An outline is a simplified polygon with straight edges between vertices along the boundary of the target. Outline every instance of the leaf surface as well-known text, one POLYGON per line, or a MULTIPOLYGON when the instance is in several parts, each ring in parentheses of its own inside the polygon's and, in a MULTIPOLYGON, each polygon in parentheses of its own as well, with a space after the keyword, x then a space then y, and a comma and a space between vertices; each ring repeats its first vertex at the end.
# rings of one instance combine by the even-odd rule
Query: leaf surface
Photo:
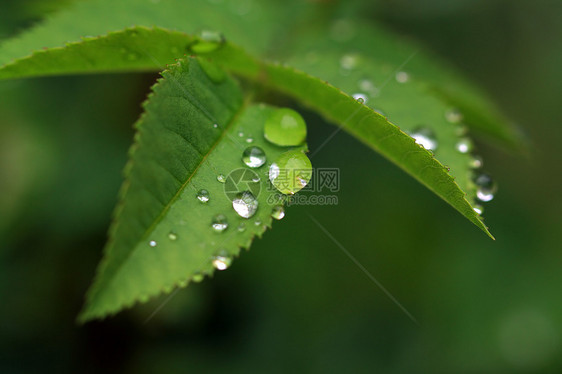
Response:
POLYGON ((243 151, 249 146, 258 146, 264 150, 270 163, 288 148, 270 145, 263 137, 263 124, 273 109, 265 105, 254 105, 244 99, 239 87, 231 78, 205 73, 210 69, 207 62, 189 59, 181 60, 163 73, 163 78, 153 88, 153 92, 145 104, 145 112, 136 125, 138 130, 126 170, 126 179, 121 192, 121 201, 116 211, 104 257, 97 274, 95 282, 88 293, 86 306, 79 318, 83 321, 112 314, 139 301, 145 301, 163 291, 170 292, 173 287, 213 273, 212 257, 223 251, 230 256, 237 256, 241 248, 248 248, 254 236, 260 236, 271 223, 271 198, 276 193, 267 185, 267 164, 253 170, 260 180, 255 182, 242 181, 239 189, 261 187, 260 193, 255 193, 259 203, 257 213, 249 219, 242 218, 234 210, 225 189, 230 184, 218 182, 218 175, 236 176, 235 170, 250 171, 241 160, 243 151), (219 233, 212 228, 213 219, 218 215, 225 216, 229 228, 219 233), (196 197, 202 188, 208 191, 210 201, 203 203, 196 197))

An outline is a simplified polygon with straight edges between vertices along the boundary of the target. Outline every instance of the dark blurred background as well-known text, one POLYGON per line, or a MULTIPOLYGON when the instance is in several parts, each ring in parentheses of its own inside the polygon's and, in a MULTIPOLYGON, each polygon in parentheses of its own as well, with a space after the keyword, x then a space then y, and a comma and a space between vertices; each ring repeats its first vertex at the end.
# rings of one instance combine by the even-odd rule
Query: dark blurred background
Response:
MULTIPOLYGON (((485 157, 485 169, 495 175, 500 187, 497 197, 485 207, 484 215, 497 240, 493 241, 418 183, 343 132, 312 158, 316 167, 341 167, 341 190, 337 207, 295 207, 227 271, 178 292, 147 324, 145 320, 166 298, 161 298, 107 320, 77 327, 75 320, 101 254, 133 132, 131 126, 140 113, 140 105, 157 75, 113 75, 47 78, 0 82, 0 373, 49 372, 119 372, 130 373, 201 372, 303 372, 562 373, 562 238, 561 157, 562 131, 562 3, 558 0, 438 0, 414 1, 398 0, 373 6, 372 18, 401 34, 408 35, 449 61, 482 87, 527 134, 533 147, 526 157, 481 144, 477 151, 485 157), (417 326, 371 282, 309 218, 309 212, 391 292, 419 322, 417 326)), ((67 1, 7 1, 0 12, 0 37, 8 37, 37 21, 40 16, 67 1)), ((332 130, 309 112, 310 148, 318 147, 332 130)))

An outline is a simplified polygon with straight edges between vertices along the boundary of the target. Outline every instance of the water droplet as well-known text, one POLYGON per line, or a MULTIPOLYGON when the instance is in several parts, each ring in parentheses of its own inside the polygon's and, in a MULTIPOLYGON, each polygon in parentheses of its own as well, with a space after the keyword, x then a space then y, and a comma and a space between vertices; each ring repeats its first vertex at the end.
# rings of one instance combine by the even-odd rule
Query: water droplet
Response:
POLYGON ((459 123, 462 121, 463 117, 462 113, 457 109, 453 108, 446 111, 445 116, 446 120, 451 123, 459 123))
POLYGON ((236 198, 232 201, 232 205, 237 214, 242 217, 247 219, 253 216, 256 212, 258 208, 258 201, 252 193, 248 191, 244 191, 236 195, 236 198))
POLYGON ((347 70, 347 71, 355 69, 359 61, 359 57, 357 55, 353 54, 346 54, 341 57, 340 62, 340 66, 343 70, 347 70))
POLYGON ((173 232, 171 232, 168 234, 168 238, 173 241, 177 240, 177 234, 173 232))
POLYGON ((275 219, 277 220, 281 220, 285 215, 285 211, 283 206, 282 205, 278 205, 273 208, 271 216, 275 219))
POLYGON ((256 174, 252 179, 252 182, 256 183, 260 182, 261 178, 256 174))
POLYGON ((218 176, 217 174, 217 181, 221 182, 219 183, 224 183, 226 182, 226 178, 223 174, 219 174, 218 176))
POLYGON ((481 173, 474 177, 474 182, 477 187, 476 195, 479 201, 486 202, 490 201, 494 198, 494 194, 497 192, 497 187, 494 181, 491 176, 485 173, 481 173))
POLYGON ((282 146, 294 146, 302 144, 306 138, 307 132, 306 123, 300 114, 291 109, 286 108, 282 108, 274 111, 267 119, 264 128, 264 136, 271 143, 282 146))
POLYGON ((212 261, 213 266, 218 270, 223 271, 221 270, 226 270, 231 264, 232 263, 232 259, 228 254, 226 251, 222 250, 217 255, 213 256, 212 261))
POLYGON ((246 230, 246 226, 245 223, 240 223, 237 228, 237 231, 240 232, 244 232, 246 230))
POLYGON ((403 71, 400 71, 396 73, 395 78, 398 83, 405 83, 409 81, 410 77, 408 73, 403 71))
POLYGON ((204 189, 200 189, 202 190, 199 190, 196 196, 199 201, 203 203, 207 203, 210 199, 210 195, 208 191, 204 189))
POLYGON ((414 130, 410 135, 416 142, 418 144, 422 146, 426 149, 433 151, 437 149, 438 145, 437 139, 432 129, 421 127, 414 130))
POLYGON ((200 283, 204 278, 204 275, 201 273, 195 273, 192 277, 192 281, 196 283, 200 283))
POLYGON ((482 215, 484 210, 483 206, 478 204, 474 204, 473 207, 473 209, 477 214, 482 215))
POLYGON ((202 54, 212 52, 216 50, 222 46, 225 42, 224 36, 220 32, 216 31, 204 30, 199 33, 197 40, 190 46, 191 51, 197 54, 202 54))
POLYGON ((483 165, 483 161, 481 157, 477 155, 476 155, 471 159, 469 167, 470 166, 472 168, 477 169, 482 167, 483 165))
POLYGON ((312 177, 312 166, 310 160, 302 151, 294 150, 281 154, 275 162, 270 166, 269 173, 269 178, 272 184, 283 194, 294 194, 306 186, 312 177))
POLYGON ((255 226, 260 226, 262 223, 263 222, 259 219, 256 219, 254 223, 255 226))
POLYGON ((246 140, 247 143, 251 143, 255 140, 253 138, 249 137, 246 139, 246 140))
POLYGON ((151 247, 155 247, 157 246, 157 242, 153 240, 152 239, 149 243, 149 244, 151 247))
POLYGON ((181 288, 183 288, 187 286, 188 282, 188 280, 181 279, 183 280, 178 281, 178 286, 181 288))
POLYGON ((457 151, 464 154, 470 152, 473 148, 473 144, 470 138, 461 138, 457 143, 455 147, 457 151))
POLYGON ((244 135, 244 134, 241 130, 238 134, 239 137, 243 137, 244 135))
POLYGON ((255 168, 262 166, 266 161, 266 157, 265 153, 262 149, 258 147, 253 146, 245 149, 242 156, 242 160, 248 167, 255 168))
POLYGON ((217 232, 221 232, 225 231, 228 227, 228 224, 227 219, 224 215, 220 214, 214 217, 211 225, 213 229, 217 232))
POLYGON ((367 95, 363 93, 356 93, 352 95, 354 99, 358 101, 359 103, 363 104, 367 103, 368 99, 367 95))
POLYGON ((217 123, 214 123, 213 126, 213 128, 217 129, 219 126, 217 123))

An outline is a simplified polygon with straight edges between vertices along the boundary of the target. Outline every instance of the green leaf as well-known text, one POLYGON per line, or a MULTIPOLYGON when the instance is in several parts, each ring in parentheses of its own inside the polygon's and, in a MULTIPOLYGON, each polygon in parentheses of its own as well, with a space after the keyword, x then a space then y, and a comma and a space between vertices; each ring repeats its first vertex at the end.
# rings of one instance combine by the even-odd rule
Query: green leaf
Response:
POLYGON ((220 81, 208 76, 201 64, 194 59, 181 60, 162 73, 163 77, 156 85, 144 106, 145 112, 136 125, 138 131, 126 171, 127 178, 121 192, 121 202, 116 211, 104 257, 93 285, 88 293, 86 306, 79 317, 80 321, 103 317, 163 292, 170 292, 172 288, 213 273, 212 258, 216 255, 224 256, 226 263, 231 256, 237 256, 242 248, 248 248, 254 236, 259 236, 271 225, 272 199, 276 194, 267 182, 267 164, 259 168, 249 169, 242 162, 242 154, 248 146, 257 146, 264 150, 270 163, 289 148, 271 145, 263 137, 263 126, 268 117, 275 109, 262 104, 252 105, 248 99, 244 100, 240 89, 232 79, 226 76, 220 81), (232 185, 218 182, 218 175, 237 175, 236 170, 252 174, 251 169, 260 178, 259 182, 243 182, 242 186, 250 188, 261 187, 261 193, 254 193, 259 203, 257 213, 249 219, 242 218, 234 210, 225 188, 232 185), (229 227, 220 233, 212 228, 213 218, 223 214, 229 227), (204 204, 196 197, 201 189, 208 191, 209 201, 204 204), (244 225, 244 231, 238 231, 239 225, 244 225))
MULTIPOLYGON (((320 113, 396 164, 418 180, 490 235, 486 228, 469 203, 474 197, 474 187, 471 181, 470 160, 469 154, 457 154, 455 147, 459 139, 457 133, 458 127, 445 122, 444 114, 448 107, 419 84, 400 85, 393 79, 392 70, 364 57, 358 57, 362 64, 348 73, 355 77, 340 76, 341 54, 320 55, 323 64, 307 64, 307 61, 315 61, 308 54, 293 62, 322 76, 332 77, 350 93, 354 93, 350 85, 356 85, 360 77, 378 74, 379 80, 391 78, 383 89, 384 94, 379 97, 385 105, 379 109, 390 112, 390 123, 382 116, 354 100, 336 88, 318 79, 283 65, 262 62, 252 57, 231 43, 227 43, 220 48, 205 55, 233 72, 254 81, 289 94, 320 113), (422 149, 394 124, 410 130, 419 125, 431 126, 438 134, 441 144, 437 151, 444 161, 438 162, 429 152, 422 149), (443 163, 452 168, 456 181, 448 172, 443 163)), ((116 45, 127 44, 127 38, 139 39, 129 47, 139 46, 152 52, 168 50, 151 47, 152 34, 161 35, 167 31, 161 29, 139 27, 111 34, 106 37, 84 41, 67 47, 79 61, 80 56, 89 56, 83 59, 91 64, 79 63, 76 72, 96 71, 98 64, 103 64, 103 50, 109 48, 113 39, 116 45), (101 50, 98 61, 93 58, 94 54, 89 54, 90 50, 101 50)), ((188 36, 174 31, 167 38, 169 49, 185 47, 194 40, 188 36)), ((144 53, 136 62, 138 70, 156 68, 154 61, 160 59, 159 55, 144 53)), ((43 52, 46 60, 63 61, 57 54, 65 54, 65 49, 43 52)), ((127 59, 120 59, 121 63, 127 64, 127 59)), ((367 104, 373 104, 371 99, 367 104)))

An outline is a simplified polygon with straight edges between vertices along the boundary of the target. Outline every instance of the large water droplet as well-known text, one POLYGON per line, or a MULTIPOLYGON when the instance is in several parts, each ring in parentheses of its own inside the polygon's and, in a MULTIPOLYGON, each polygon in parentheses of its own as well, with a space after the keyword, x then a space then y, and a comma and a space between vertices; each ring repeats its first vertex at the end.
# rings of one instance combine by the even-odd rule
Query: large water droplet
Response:
POLYGON ((221 232, 225 231, 228 227, 228 223, 227 219, 224 215, 220 214, 213 217, 213 218, 211 226, 216 232, 221 232))
POLYGON ((271 216, 275 219, 277 220, 281 220, 285 215, 285 210, 283 206, 282 205, 278 205, 273 208, 271 216))
POLYGON ((149 244, 151 247, 155 247, 157 246, 157 242, 153 240, 152 239, 149 243, 149 244))
POLYGON ((256 212, 258 208, 258 201, 252 193, 248 191, 244 191, 236 195, 236 198, 232 201, 232 205, 237 214, 242 217, 247 219, 253 216, 256 212))
POLYGON ((408 73, 403 71, 400 71, 396 73, 395 78, 398 83, 405 83, 409 81, 410 77, 408 73))
POLYGON ((210 195, 208 191, 206 189, 203 189, 199 190, 196 196, 199 201, 203 203, 207 203, 210 199, 210 195))
POLYGON ((461 138, 457 143, 455 147, 458 152, 462 153, 466 153, 470 152, 473 148, 473 144, 470 138, 461 138))
POLYGON ((212 263, 215 268, 220 271, 225 270, 230 266, 232 262, 232 258, 230 257, 226 251, 222 250, 217 253, 212 259, 212 263))
POLYGON ((416 142, 418 144, 422 146, 426 149, 433 151, 437 149, 438 145, 437 139, 434 132, 429 128, 421 127, 414 130, 410 135, 416 142))
POLYGON ((477 187, 476 195, 479 201, 486 202, 491 201, 494 197, 497 190, 497 186, 491 176, 485 173, 481 173, 474 177, 474 182, 477 187))
POLYGON ((310 160, 302 151, 294 150, 281 154, 275 162, 270 166, 269 173, 269 178, 272 184, 283 194, 293 194, 305 187, 312 177, 312 166, 310 160))
POLYGON ((274 111, 267 119, 264 128, 264 135, 267 140, 274 144, 282 146, 294 146, 302 144, 306 138, 307 132, 306 123, 300 114, 291 109, 286 108, 282 108, 274 111))
POLYGON ((266 154, 261 148, 254 146, 245 149, 242 156, 242 161, 248 166, 252 168, 256 168, 262 166, 266 161, 266 154))
POLYGON ((173 232, 171 232, 168 234, 168 238, 172 241, 173 241, 177 240, 177 234, 173 232))
POLYGON ((212 52, 216 50, 222 46, 225 42, 224 36, 220 32, 216 31, 204 30, 199 33, 197 40, 190 46, 191 51, 197 54, 202 54, 212 52))
POLYGON ((217 181, 221 182, 219 183, 224 183, 226 182, 226 178, 223 174, 219 174, 218 176, 217 174, 217 181))

